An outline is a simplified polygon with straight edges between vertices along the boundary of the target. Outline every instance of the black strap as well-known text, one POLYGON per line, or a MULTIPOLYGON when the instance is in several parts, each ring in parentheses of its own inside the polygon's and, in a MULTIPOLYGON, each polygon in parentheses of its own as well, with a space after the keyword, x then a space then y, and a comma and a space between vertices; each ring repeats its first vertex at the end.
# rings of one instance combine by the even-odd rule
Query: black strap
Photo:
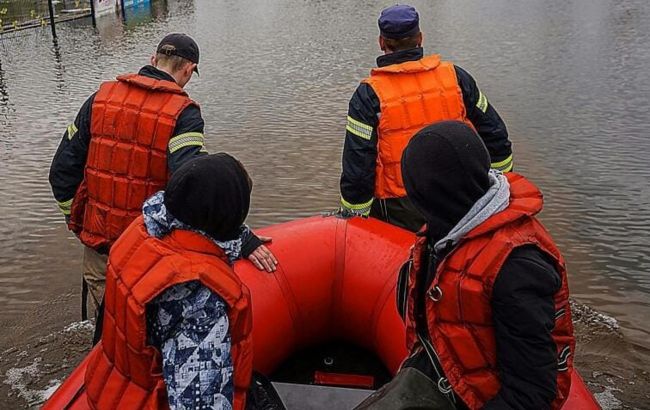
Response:
MULTIPOLYGON (((424 334, 426 327, 426 315, 416 318, 416 333, 420 343, 430 362, 439 391, 448 399, 454 409, 457 405, 456 397, 445 375, 436 352, 432 345, 424 334)), ((409 259, 400 269, 396 293, 398 311, 403 321, 406 321, 408 292, 408 278, 410 270, 412 269, 413 259, 409 259)), ((422 302, 420 308, 424 313, 424 300, 426 297, 421 287, 419 297, 422 302)), ((433 268, 427 263, 422 264, 430 270, 433 268)), ((432 266, 435 271, 435 262, 432 266)), ((427 252, 426 257, 432 252, 427 252)))
POLYGON ((391 223, 390 215, 389 215, 387 203, 386 199, 381 199, 381 204, 383 205, 383 209, 384 217, 386 222, 391 223))
POLYGON ((437 354, 434 348, 427 338, 418 332, 418 338, 431 363, 437 380, 436 380, 439 391, 446 397, 455 409, 457 405, 457 399, 451 386, 445 376, 437 354))
POLYGON ((409 274, 414 260, 410 259, 404 263, 400 269, 399 273, 397 286, 396 291, 397 306, 398 312, 403 322, 406 322, 407 309, 408 289, 408 284, 409 274))
POLYGON ((82 282, 81 303, 81 317, 82 321, 84 321, 88 320, 87 301, 88 303, 88 293, 89 291, 87 281, 82 276, 82 282))
POLYGON ((93 347, 100 341, 102 334, 104 314, 104 310, 105 302, 103 297, 98 309, 93 338, 93 347))

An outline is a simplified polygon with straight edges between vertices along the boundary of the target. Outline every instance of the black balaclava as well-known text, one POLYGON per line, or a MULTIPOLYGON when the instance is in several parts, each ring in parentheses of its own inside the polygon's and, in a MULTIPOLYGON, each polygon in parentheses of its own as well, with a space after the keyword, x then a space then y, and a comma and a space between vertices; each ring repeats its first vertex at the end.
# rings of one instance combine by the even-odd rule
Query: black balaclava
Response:
POLYGON ((403 153, 401 166, 405 187, 409 198, 426 219, 428 224, 428 235, 433 242, 440 240, 454 227, 471 208, 477 200, 486 193, 490 185, 488 175, 490 167, 490 158, 486 148, 477 133, 464 123, 456 121, 445 121, 428 126, 419 131, 411 140, 403 153))
POLYGON ((169 212, 180 221, 192 227, 203 231, 215 239, 221 241, 236 239, 239 233, 239 229, 243 223, 249 211, 252 183, 242 164, 233 157, 224 153, 206 155, 190 161, 182 166, 173 174, 168 183, 165 195, 164 203, 169 212))

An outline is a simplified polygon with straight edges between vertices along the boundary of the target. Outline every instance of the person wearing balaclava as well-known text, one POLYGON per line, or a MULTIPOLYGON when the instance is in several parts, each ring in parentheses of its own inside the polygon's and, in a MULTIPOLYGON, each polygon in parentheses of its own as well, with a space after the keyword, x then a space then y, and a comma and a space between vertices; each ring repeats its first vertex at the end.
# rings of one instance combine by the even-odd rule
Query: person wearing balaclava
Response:
POLYGON ((252 182, 242 165, 227 153, 203 156, 185 164, 173 174, 166 188, 149 198, 143 205, 143 215, 136 219, 112 247, 109 257, 103 328, 100 342, 90 354, 85 379, 88 399, 93 408, 172 408, 244 409, 252 372, 251 303, 249 291, 233 270, 232 263, 241 256, 243 240, 250 231, 243 223, 249 211, 252 182))
POLYGON ((408 197, 428 223, 419 234, 410 260, 401 271, 398 289, 398 308, 406 324, 409 355, 393 380, 356 408, 361 409, 403 409, 410 408, 445 409, 457 408, 486 409, 558 409, 568 397, 575 346, 569 301, 569 293, 564 259, 550 236, 535 215, 542 210, 543 198, 538 188, 521 175, 490 170, 489 154, 474 130, 461 122, 447 121, 428 126, 416 133, 405 150, 402 159, 402 172, 408 197))

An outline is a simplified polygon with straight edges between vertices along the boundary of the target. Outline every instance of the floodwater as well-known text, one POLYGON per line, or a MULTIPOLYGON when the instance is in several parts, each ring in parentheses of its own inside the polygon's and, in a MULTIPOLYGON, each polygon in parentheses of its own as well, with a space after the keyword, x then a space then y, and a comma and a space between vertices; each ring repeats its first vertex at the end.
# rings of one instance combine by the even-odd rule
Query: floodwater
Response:
MULTIPOLYGON (((201 105, 206 124, 206 145, 211 152, 228 151, 242 160, 255 180, 254 199, 249 222, 258 227, 334 209, 338 201, 338 182, 347 103, 359 80, 367 74, 378 54, 376 20, 379 11, 391 1, 303 0, 168 0, 130 12, 125 23, 112 16, 99 19, 96 31, 87 20, 58 26, 58 43, 54 44, 47 28, 0 36, 0 322, 1 328, 25 328, 44 334, 61 329, 75 318, 66 316, 40 323, 26 312, 43 309, 66 295, 76 294, 80 278, 80 246, 67 230, 52 198, 47 178, 49 165, 64 130, 99 83, 143 66, 162 35, 173 30, 192 34, 201 47, 201 76, 192 79, 187 90, 201 105)), ((615 319, 626 342, 635 349, 650 349, 650 124, 650 3, 646 0, 574 0, 524 1, 412 0, 420 12, 426 52, 437 52, 474 74, 483 92, 506 120, 514 147, 516 169, 535 181, 545 193, 546 205, 542 218, 562 249, 569 265, 573 298, 615 319)), ((17 342, 0 332, 0 352, 17 342)), ((640 369, 650 369, 650 362, 641 363, 640 369)))

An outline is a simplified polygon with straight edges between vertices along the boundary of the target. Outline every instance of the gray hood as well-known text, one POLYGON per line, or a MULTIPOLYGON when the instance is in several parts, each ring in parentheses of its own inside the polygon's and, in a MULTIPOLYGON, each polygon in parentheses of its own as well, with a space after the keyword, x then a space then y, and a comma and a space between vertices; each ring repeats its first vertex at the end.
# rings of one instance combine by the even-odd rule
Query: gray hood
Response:
POLYGON ((472 206, 468 212, 451 230, 448 234, 434 245, 434 251, 437 253, 449 246, 454 246, 468 233, 493 215, 506 209, 509 203, 510 195, 510 186, 508 180, 500 171, 490 170, 488 175, 490 182, 490 187, 486 193, 472 206))

